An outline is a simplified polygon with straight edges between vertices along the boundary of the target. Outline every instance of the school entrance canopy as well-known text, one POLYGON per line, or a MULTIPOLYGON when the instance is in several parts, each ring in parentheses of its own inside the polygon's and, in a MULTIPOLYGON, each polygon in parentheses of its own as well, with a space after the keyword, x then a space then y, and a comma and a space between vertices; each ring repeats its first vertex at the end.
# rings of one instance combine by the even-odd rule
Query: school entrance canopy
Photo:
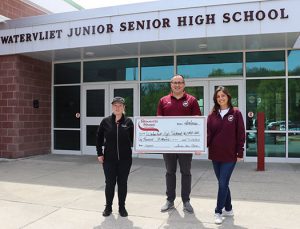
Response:
POLYGON ((299 4, 297 0, 247 1, 223 1, 219 0, 206 3, 202 1, 191 1, 187 2, 177 1, 163 1, 136 4, 79 11, 11 20, 0 23, 0 39, 1 44, 0 55, 23 54, 38 59, 49 61, 95 58, 102 58, 143 55, 151 55, 171 53, 232 51, 237 50, 248 50, 294 48, 299 48, 300 16, 298 12, 299 4))

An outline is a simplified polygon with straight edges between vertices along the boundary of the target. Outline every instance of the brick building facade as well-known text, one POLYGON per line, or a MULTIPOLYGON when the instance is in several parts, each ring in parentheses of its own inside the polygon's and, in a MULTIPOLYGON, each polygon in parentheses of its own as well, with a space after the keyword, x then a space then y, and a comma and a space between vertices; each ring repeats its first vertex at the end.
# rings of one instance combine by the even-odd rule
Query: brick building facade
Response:
POLYGON ((22 1, 18 0, 1 0, 0 5, 0 14, 11 19, 14 19, 24 17, 42 15, 46 13, 41 11, 41 10, 34 8, 34 7, 27 4, 22 1))
MULTIPOLYGON (((299 114, 300 98, 300 43, 299 28, 295 26, 300 19, 299 9, 300 3, 295 0, 249 0, 245 1, 237 0, 218 0, 218 3, 190 0, 188 4, 179 0, 173 0, 171 5, 165 1, 91 9, 43 16, 45 9, 23 4, 31 1, 3 0, 0 4, 0 14, 11 19, 26 17, 19 19, 0 22, 0 157, 15 158, 48 153, 82 155, 95 155, 96 134, 100 121, 112 113, 110 101, 116 96, 123 96, 128 102, 125 113, 130 117, 155 116, 158 99, 169 92, 169 78, 175 74, 182 74, 186 79, 186 90, 197 98, 199 106, 204 116, 208 115, 214 105, 213 95, 216 88, 221 85, 229 88, 232 96, 232 103, 242 112, 246 126, 247 140, 245 147, 245 161, 257 161, 257 112, 265 112, 265 157, 267 162, 300 162, 300 118, 299 114), (35 108, 34 101, 39 101, 39 108, 35 108), (40 15, 32 17, 28 15, 40 15)), ((134 149, 135 157, 161 158, 161 154, 140 154, 134 149)), ((147 152, 151 153, 155 148, 155 143, 144 145, 147 152)), ((201 159, 208 159, 207 153, 197 157, 201 159)), ((135 138, 135 145, 139 143, 142 138, 135 138)), ((189 148, 194 143, 182 145, 189 148)))
MULTIPOLYGON (((9 158, 15 158, 24 157, 32 155, 45 154, 50 153, 51 143, 51 63, 44 62, 20 55, 10 55, 8 56, 0 56, 0 157, 9 158), (39 104, 38 108, 33 107, 33 100, 38 100, 39 104)), ((41 15, 45 13, 21 1, 15 0, 2 0, 0 3, 0 14, 6 17, 13 19, 30 16, 41 15)))

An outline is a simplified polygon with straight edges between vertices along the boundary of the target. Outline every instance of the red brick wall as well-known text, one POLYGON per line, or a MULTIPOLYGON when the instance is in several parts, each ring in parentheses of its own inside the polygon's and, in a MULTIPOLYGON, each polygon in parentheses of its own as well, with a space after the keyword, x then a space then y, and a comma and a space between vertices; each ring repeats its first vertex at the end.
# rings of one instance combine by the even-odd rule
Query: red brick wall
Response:
MULTIPOLYGON (((51 64, 29 58, 19 55, 11 55, 9 56, 0 56, 0 157, 11 158, 18 158, 33 155, 50 153, 51 145, 51 64), (38 99, 40 104, 40 108, 33 108, 33 99, 38 99)), ((0 14, 9 18, 14 19, 23 17, 41 15, 46 13, 29 5, 19 0, 0 0, 0 14)))
POLYGON ((14 19, 22 17, 42 15, 46 13, 29 5, 19 0, 0 0, 0 14, 7 17, 11 19, 14 19))
POLYGON ((51 139, 51 64, 26 57, 18 55, 0 56, 0 144, 0 157, 11 158, 15 158, 34 155, 50 153, 51 139), (33 108, 33 100, 38 98, 40 107, 38 108, 33 108))

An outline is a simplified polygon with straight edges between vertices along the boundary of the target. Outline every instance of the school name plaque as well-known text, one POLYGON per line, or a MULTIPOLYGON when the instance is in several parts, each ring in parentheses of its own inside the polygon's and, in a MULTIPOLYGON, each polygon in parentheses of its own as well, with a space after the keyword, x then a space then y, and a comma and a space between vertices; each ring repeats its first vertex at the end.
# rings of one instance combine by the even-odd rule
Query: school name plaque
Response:
POLYGON ((134 122, 135 135, 134 142, 134 150, 138 153, 192 153, 198 151, 204 152, 206 147, 206 116, 165 116, 151 117, 147 116, 145 117, 135 117, 134 122))

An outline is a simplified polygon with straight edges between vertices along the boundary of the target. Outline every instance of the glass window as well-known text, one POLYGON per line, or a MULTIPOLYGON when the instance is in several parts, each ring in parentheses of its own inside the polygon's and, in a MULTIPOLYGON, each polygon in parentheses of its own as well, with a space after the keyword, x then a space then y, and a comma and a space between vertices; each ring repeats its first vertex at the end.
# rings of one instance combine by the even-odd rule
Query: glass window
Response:
POLYGON ((125 107, 126 116, 131 117, 133 117, 133 89, 131 88, 126 88, 124 89, 114 89, 114 97, 119 96, 124 98, 126 102, 126 109, 125 107))
MULTIPOLYGON (((284 157, 286 156, 285 149, 286 139, 285 134, 275 133, 266 133, 265 136, 265 157, 284 157)), ((247 135, 246 150, 246 155, 249 157, 253 156, 257 157, 257 147, 256 134, 254 133, 248 133, 247 135)))
POLYGON ((248 115, 246 120, 247 126, 247 130, 256 129, 256 120, 257 112, 264 112, 266 121, 265 126, 266 130, 285 130, 286 110, 285 85, 285 79, 267 79, 263 80, 246 80, 246 113, 253 112, 254 116, 250 121, 248 115))
POLYGON ((285 76, 285 52, 283 51, 269 51, 267 52, 250 52, 246 53, 246 76, 249 77, 276 76, 285 76))
POLYGON ((96 146, 96 136, 99 125, 87 125, 86 128, 86 144, 89 146, 96 146))
POLYGON ((294 134, 289 134, 288 141, 288 146, 289 152, 288 157, 291 158, 300 158, 300 133, 292 133, 294 134))
POLYGON ((171 83, 168 82, 164 83, 143 83, 141 84, 140 93, 141 98, 140 101, 140 115, 143 116, 156 116, 157 108, 158 103, 160 98, 170 93, 170 84, 171 83))
POLYGON ((242 53, 224 53, 222 54, 211 54, 195 55, 191 55, 177 56, 177 73, 183 75, 187 78, 215 77, 226 77, 243 76, 243 58, 242 53))
POLYGON ((286 146, 286 138, 285 134, 273 133, 266 133, 265 136, 265 156, 268 157, 285 157, 286 155, 285 150, 286 146))
POLYGON ((54 67, 54 84, 69 84, 80 83, 80 62, 75 62, 77 63, 69 63, 55 64, 54 67))
POLYGON ((298 79, 289 79, 288 82, 288 94, 289 102, 288 107, 289 117, 288 130, 291 131, 300 131, 300 78, 298 79))
POLYGON ((76 117, 76 113, 80 113, 80 86, 57 86, 55 87, 54 88, 54 128, 80 128, 80 119, 76 117))
POLYGON ((257 137, 256 139, 257 134, 252 132, 250 133, 246 133, 246 156, 249 157, 253 156, 257 156, 257 137))
MULTIPOLYGON (((232 97, 231 102, 234 108, 235 107, 239 107, 238 98, 238 86, 236 85, 226 85, 223 87, 227 88, 227 89, 229 92, 231 96, 232 97)), ((215 86, 214 90, 215 90, 220 86, 215 86)))
POLYGON ((299 63, 300 55, 300 50, 295 50, 291 51, 288 51, 288 75, 293 76, 299 76, 300 74, 300 61, 299 63))
POLYGON ((54 130, 54 149, 59 150, 80 150, 80 131, 74 130, 54 130))
POLYGON ((190 94, 194 96, 197 100, 199 105, 200 111, 201 109, 201 114, 204 115, 204 87, 202 86, 197 86, 195 87, 185 87, 185 91, 190 94))
POLYGON ((110 81, 117 81, 136 80, 138 75, 138 61, 135 57, 131 59, 109 60, 96 61, 84 62, 84 82, 89 82, 110 81))
POLYGON ((168 56, 166 57, 157 57, 145 58, 141 58, 141 80, 145 81, 146 80, 166 80, 171 79, 171 78, 174 74, 174 57, 172 56, 168 56))
POLYGON ((256 155, 257 149, 257 143, 256 139, 257 135, 255 132, 249 132, 251 133, 246 133, 246 146, 247 156, 252 156, 256 155))
POLYGON ((105 113, 105 90, 103 89, 96 89, 94 90, 87 90, 86 95, 86 109, 87 117, 104 117, 105 113))

